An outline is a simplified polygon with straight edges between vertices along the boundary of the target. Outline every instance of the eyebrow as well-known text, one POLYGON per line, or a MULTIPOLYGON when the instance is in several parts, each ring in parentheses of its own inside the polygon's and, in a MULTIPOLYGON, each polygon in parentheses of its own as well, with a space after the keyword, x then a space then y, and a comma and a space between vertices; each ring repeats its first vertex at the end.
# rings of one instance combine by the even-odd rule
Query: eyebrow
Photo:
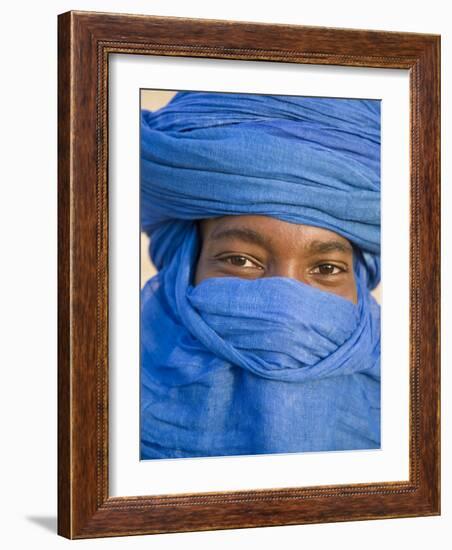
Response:
MULTIPOLYGON (((258 245, 265 248, 269 248, 271 245, 271 239, 247 227, 238 227, 234 228, 227 228, 223 229, 219 228, 213 231, 209 239, 216 241, 228 238, 235 238, 249 243, 258 245)), ((353 248, 348 242, 335 239, 321 240, 316 239, 310 242, 306 247, 306 252, 313 254, 319 254, 337 251, 344 253, 348 253, 353 252, 353 248)))
POLYGON ((249 228, 243 227, 236 227, 238 228, 220 229, 214 230, 210 237, 211 239, 215 241, 227 238, 235 238, 252 244, 256 244, 262 247, 270 247, 270 240, 261 234, 249 228))
POLYGON ((345 253, 353 252, 352 246, 347 242, 336 240, 315 240, 310 242, 306 249, 313 254, 327 253, 337 251, 345 253))

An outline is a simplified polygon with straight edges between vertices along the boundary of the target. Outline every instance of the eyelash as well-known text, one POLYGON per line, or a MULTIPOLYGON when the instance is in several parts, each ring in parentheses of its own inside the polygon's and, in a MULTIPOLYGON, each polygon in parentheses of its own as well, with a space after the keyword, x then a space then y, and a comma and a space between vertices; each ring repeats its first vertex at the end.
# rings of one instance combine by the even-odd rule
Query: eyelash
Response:
MULTIPOLYGON (((257 264, 257 262, 243 255, 234 255, 229 255, 218 259, 234 267, 245 269, 249 269, 253 268, 264 269, 261 265, 257 264), (238 266, 233 264, 230 260, 236 258, 243 259, 253 264, 253 266, 238 266)), ((314 267, 314 270, 311 271, 311 274, 315 270, 325 266, 332 267, 333 271, 337 269, 337 272, 323 274, 319 272, 313 273, 314 274, 322 276, 335 276, 339 274, 347 271, 347 270, 334 264, 330 263, 321 263, 314 267)))
POLYGON ((319 273, 314 273, 323 276, 334 276, 344 272, 346 272, 346 270, 345 269, 333 264, 329 263, 324 263, 316 266, 314 269, 318 269, 325 266, 332 267, 338 270, 338 272, 334 273, 330 273, 324 274, 317 272, 319 273))
POLYGON ((251 263, 252 263, 254 268, 263 269, 263 267, 258 264, 257 263, 257 262, 243 255, 239 255, 235 254, 237 255, 231 255, 220 258, 219 259, 219 260, 229 264, 231 266, 240 268, 249 269, 252 267, 248 266, 249 267, 241 266, 237 266, 227 260, 230 260, 234 258, 238 258, 243 259, 251 263))

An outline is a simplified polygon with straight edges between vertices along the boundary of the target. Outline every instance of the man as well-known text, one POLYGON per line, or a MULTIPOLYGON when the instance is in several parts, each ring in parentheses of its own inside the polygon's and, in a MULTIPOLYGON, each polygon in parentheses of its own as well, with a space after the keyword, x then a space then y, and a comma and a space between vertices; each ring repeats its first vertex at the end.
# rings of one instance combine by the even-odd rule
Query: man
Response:
POLYGON ((380 310, 370 293, 380 278, 380 113, 378 101, 187 92, 177 94, 163 110, 142 113, 141 166, 142 227, 151 237, 150 255, 159 272, 143 287, 141 322, 141 459, 170 458, 380 448, 380 310))
POLYGON ((290 223, 266 216, 225 216, 201 221, 200 228, 201 251, 197 264, 194 281, 195 285, 210 277, 235 276, 250 279, 273 276, 289 277, 326 291, 331 292, 357 303, 356 283, 353 268, 353 249, 351 244, 344 238, 328 230, 312 226, 290 223))

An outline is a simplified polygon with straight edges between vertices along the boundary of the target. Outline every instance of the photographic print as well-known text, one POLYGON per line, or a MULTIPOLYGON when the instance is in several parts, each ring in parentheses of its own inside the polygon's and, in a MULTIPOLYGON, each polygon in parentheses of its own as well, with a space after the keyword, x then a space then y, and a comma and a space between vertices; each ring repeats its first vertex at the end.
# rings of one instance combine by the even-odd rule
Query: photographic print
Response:
POLYGON ((439 334, 440 201, 439 154, 439 35, 70 11, 59 16, 58 120, 58 532, 69 539, 436 515, 440 513, 439 334))
POLYGON ((188 91, 141 90, 140 138, 141 303, 140 454, 141 460, 372 449, 380 449, 380 142, 380 101, 376 99, 341 98, 188 91))

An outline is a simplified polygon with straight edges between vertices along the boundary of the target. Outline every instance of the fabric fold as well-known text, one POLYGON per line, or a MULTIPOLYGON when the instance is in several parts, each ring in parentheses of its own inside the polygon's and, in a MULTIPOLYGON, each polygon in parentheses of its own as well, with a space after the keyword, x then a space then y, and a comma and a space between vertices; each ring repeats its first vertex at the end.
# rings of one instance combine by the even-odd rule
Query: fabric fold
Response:
POLYGON ((380 307, 369 292, 380 280, 380 110, 379 101, 182 92, 160 111, 142 113, 141 146, 141 227, 150 235, 150 255, 159 272, 141 290, 141 459, 380 448, 380 307), (196 221, 210 216, 263 214, 293 223, 319 226, 336 232, 353 243, 357 303, 286 277, 266 277, 254 280, 218 276, 193 284, 200 243, 196 221))

